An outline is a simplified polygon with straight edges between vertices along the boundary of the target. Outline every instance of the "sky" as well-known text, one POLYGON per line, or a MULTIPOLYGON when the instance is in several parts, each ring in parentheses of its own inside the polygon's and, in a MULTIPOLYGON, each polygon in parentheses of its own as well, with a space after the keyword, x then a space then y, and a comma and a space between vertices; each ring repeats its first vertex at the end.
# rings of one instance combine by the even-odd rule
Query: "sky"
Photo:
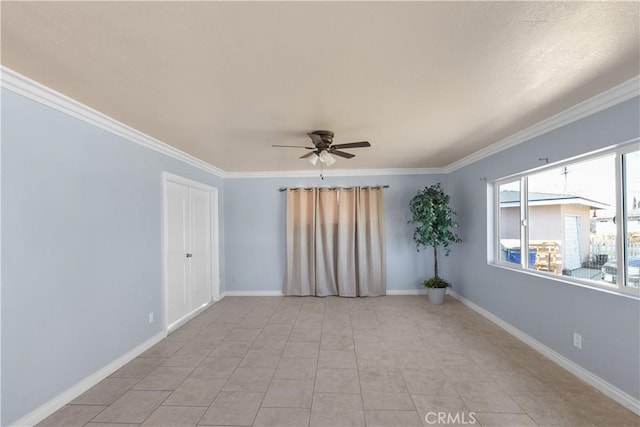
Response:
MULTIPOLYGON (((542 192, 564 194, 571 194, 580 196, 611 205, 606 211, 612 214, 615 210, 615 154, 609 154, 602 157, 595 158, 558 168, 551 169, 538 173, 533 173, 529 175, 528 183, 530 192, 542 192)), ((626 175, 627 199, 631 205, 634 197, 640 202, 640 151, 635 151, 626 155, 626 175)), ((502 186, 502 190, 517 190, 517 185, 502 186)))

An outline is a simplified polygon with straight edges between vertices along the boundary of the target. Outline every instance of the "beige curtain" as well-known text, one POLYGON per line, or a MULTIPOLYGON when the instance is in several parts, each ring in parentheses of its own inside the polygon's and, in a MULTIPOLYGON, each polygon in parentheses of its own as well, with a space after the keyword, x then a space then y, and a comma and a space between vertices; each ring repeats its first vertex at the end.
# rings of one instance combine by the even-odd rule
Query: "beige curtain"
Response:
POLYGON ((286 212, 286 249, 287 253, 286 276, 283 292, 286 295, 315 295, 315 237, 316 205, 317 189, 287 189, 286 212))
POLYGON ((386 294, 386 264, 384 222, 383 197, 383 189, 379 187, 356 188, 357 200, 357 246, 358 296, 377 296, 386 294))
POLYGON ((357 187, 351 188, 291 189, 287 190, 287 265, 284 289, 284 295, 311 295, 322 296, 335 295, 351 297, 360 296, 374 296, 386 294, 386 284, 384 226, 382 188, 357 187))

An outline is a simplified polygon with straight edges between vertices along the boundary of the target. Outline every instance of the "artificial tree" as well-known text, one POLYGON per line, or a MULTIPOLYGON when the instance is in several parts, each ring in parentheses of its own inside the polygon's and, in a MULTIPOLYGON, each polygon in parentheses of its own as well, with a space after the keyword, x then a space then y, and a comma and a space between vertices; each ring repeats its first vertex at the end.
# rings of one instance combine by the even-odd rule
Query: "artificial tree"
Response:
POLYGON ((432 247, 434 252, 434 277, 424 281, 425 288, 446 288, 450 284, 438 276, 438 247, 444 247, 446 257, 450 251, 449 244, 461 242, 460 237, 451 230, 459 225, 452 218, 456 214, 449 206, 450 197, 443 191, 441 184, 437 183, 418 192, 411 200, 409 205, 413 218, 408 222, 416 226, 413 237, 419 252, 421 248, 432 247))

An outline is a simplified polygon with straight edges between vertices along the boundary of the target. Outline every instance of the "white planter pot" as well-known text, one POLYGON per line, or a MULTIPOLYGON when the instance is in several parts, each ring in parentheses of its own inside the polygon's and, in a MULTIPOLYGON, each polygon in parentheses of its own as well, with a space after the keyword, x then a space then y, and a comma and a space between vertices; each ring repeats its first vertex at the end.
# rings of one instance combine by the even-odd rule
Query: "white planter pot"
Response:
POLYGON ((427 296, 430 303, 435 304, 443 304, 446 292, 446 288, 427 288, 427 296))

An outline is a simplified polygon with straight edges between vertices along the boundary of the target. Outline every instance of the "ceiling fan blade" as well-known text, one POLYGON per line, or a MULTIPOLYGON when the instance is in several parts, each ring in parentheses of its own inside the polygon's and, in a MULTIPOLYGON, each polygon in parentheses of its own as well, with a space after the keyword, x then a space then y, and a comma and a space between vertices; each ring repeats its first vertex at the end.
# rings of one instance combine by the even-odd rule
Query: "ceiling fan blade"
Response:
POLYGON ((332 145, 331 148, 336 148, 340 149, 345 148, 360 148, 369 147, 372 145, 367 141, 362 141, 360 142, 356 142, 332 145))
POLYGON ((347 159, 355 157, 355 155, 350 153, 345 152, 333 149, 330 149, 329 152, 330 154, 345 158, 347 158, 347 159))
POLYGON ((320 145, 321 146, 323 146, 325 143, 321 136, 313 133, 307 133, 307 134, 311 139, 313 143, 316 147, 320 145))
POLYGON ((300 157, 300 159, 304 159, 310 157, 314 154, 315 154, 315 151, 312 151, 300 157))
POLYGON ((279 147, 296 148, 302 148, 312 150, 316 149, 314 148, 316 147, 311 147, 292 145, 272 145, 272 147, 279 147))

